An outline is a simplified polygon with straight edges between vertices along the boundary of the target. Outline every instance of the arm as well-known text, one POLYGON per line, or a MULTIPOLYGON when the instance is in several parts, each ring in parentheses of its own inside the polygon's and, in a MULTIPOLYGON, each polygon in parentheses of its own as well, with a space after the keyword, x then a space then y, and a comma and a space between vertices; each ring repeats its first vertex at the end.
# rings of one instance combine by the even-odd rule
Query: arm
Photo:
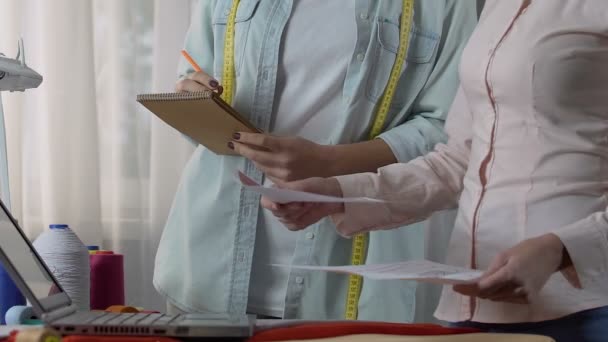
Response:
POLYGON ((278 204, 263 196, 261 202, 263 207, 272 211, 289 230, 301 230, 327 216, 331 216, 339 233, 345 236, 350 236, 360 232, 383 228, 387 229, 424 218, 433 211, 455 206, 463 185, 463 178, 468 166, 471 145, 472 127, 472 117, 462 88, 457 95, 446 125, 446 129, 450 138, 447 145, 439 144, 434 152, 406 164, 395 164, 380 169, 377 174, 363 173, 331 178, 310 178, 281 185, 289 189, 340 197, 363 196, 389 200, 386 204, 300 203, 278 204))
POLYGON ((455 99, 446 124, 446 131, 449 137, 448 143, 437 145, 436 150, 424 157, 420 157, 406 164, 395 164, 379 169, 377 173, 364 173, 337 177, 343 197, 363 196, 383 199, 390 202, 375 205, 350 203, 345 204, 343 212, 331 215, 341 235, 349 236, 366 231, 392 228, 424 219, 435 211, 455 207, 463 187, 463 179, 468 166, 472 135, 472 116, 464 93, 461 87, 455 99))
MULTIPOLYGON (((216 1, 198 1, 191 17, 191 23, 188 30, 185 41, 184 48, 197 64, 204 70, 196 73, 192 66, 183 58, 179 59, 178 72, 178 80, 175 86, 176 91, 181 92, 191 92, 202 91, 208 89, 215 90, 221 93, 222 89, 215 80, 204 71, 212 70, 214 57, 212 18, 216 1)), ((186 135, 182 135, 194 145, 198 147, 198 143, 186 135)))
POLYGON ((561 272, 573 286, 591 290, 604 288, 608 282, 608 208, 606 211, 598 212, 571 224, 560 228, 553 232, 559 239, 564 247, 564 258, 560 267, 561 272))
MULTIPOLYGON (((384 133, 379 136, 391 149, 398 162, 405 163, 419 156, 424 155, 433 150, 434 146, 440 142, 445 142, 446 137, 443 131, 443 124, 447 113, 453 100, 459 83, 457 70, 462 52, 477 22, 477 10, 475 1, 446 1, 446 11, 444 15, 441 39, 438 49, 438 56, 430 76, 425 86, 421 91, 412 106, 413 115, 406 122, 384 133)), ((357 172, 370 171, 376 171, 374 169, 356 170, 357 172)))
MULTIPOLYGON (((216 1, 204 0, 206 1, 198 1, 195 7, 191 18, 191 22, 185 39, 184 48, 200 66, 203 71, 209 72, 213 70, 214 58, 214 36, 212 24, 212 16, 216 5, 216 1)), ((195 72, 193 68, 185 59, 181 58, 178 67, 178 77, 182 78, 195 72)))
POLYGON ((593 292, 602 293, 608 280, 607 268, 608 254, 608 228, 607 211, 599 212, 554 232, 527 239, 497 255, 482 277, 475 283, 454 286, 454 290, 462 294, 497 301, 502 301, 516 303, 529 303, 541 290, 549 279, 555 272, 560 271, 572 286, 593 292))
POLYGON ((414 114, 410 120, 380 135, 379 139, 364 142, 331 146, 316 144, 298 137, 279 137, 265 136, 241 132, 229 146, 241 155, 249 159, 272 180, 277 183, 315 177, 328 177, 363 172, 374 172, 380 167, 397 162, 405 162, 430 152, 437 143, 445 140, 442 124, 458 84, 457 67, 462 50, 477 20, 475 1, 448 1, 447 10, 443 19, 442 39, 439 48, 437 61, 427 82, 415 101, 412 108, 414 114))
POLYGON ((383 166, 392 164, 398 161, 393 151, 385 141, 381 139, 372 139, 374 140, 357 143, 328 146, 329 154, 333 156, 331 159, 332 161, 325 177, 329 177, 348 174, 374 171, 383 166))

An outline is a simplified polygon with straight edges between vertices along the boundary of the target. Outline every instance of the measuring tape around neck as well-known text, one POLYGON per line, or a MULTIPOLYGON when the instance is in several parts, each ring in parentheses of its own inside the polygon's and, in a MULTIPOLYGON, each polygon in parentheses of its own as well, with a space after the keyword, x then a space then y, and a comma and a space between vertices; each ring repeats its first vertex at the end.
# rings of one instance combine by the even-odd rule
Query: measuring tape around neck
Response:
MULTIPOLYGON (((369 136, 370 140, 375 138, 382 132, 389 110, 407 53, 409 45, 409 38, 413 23, 413 10, 414 0, 403 0, 403 7, 400 22, 399 48, 390 75, 388 82, 383 95, 380 101, 369 136)), ((350 274, 347 294, 345 318, 349 320, 356 320, 358 316, 358 305, 362 284, 362 277, 350 274)), ((365 260, 367 240, 367 235, 363 234, 359 234, 353 237, 351 256, 351 265, 362 265, 365 260)))
POLYGON ((235 26, 237 10, 240 0, 233 0, 227 20, 227 23, 225 31, 223 66, 222 84, 223 90, 221 97, 227 104, 232 104, 236 79, 236 75, 234 63, 235 49, 235 26))

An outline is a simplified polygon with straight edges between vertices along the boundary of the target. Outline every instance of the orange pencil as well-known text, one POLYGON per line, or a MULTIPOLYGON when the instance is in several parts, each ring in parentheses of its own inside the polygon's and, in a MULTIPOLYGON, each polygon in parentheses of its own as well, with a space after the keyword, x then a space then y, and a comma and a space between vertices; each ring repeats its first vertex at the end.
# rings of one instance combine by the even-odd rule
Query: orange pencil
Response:
POLYGON ((199 66, 194 60, 188 53, 186 50, 181 50, 181 53, 187 61, 191 64, 195 71, 199 72, 203 71, 202 70, 199 66))

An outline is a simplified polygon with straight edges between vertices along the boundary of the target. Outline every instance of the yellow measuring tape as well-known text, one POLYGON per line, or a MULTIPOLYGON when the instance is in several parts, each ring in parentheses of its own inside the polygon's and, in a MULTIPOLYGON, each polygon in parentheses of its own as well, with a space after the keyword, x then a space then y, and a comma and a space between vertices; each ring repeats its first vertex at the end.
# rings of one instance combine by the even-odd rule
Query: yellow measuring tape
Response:
POLYGON ((236 80, 236 75, 234 63, 235 47, 235 26, 237 9, 240 1, 238 0, 233 0, 228 17, 225 34, 224 49, 223 71, 222 80, 223 92, 221 97, 227 104, 232 104, 234 91, 236 80))
MULTIPOLYGON (((413 19, 413 10, 414 0, 403 0, 403 8, 400 23, 400 36, 398 52, 386 87, 378 108, 376 114, 369 136, 370 140, 375 138, 382 132, 401 72, 406 57, 409 44, 409 38, 412 27, 413 19)), ((349 320, 353 320, 357 319, 358 313, 358 303, 361 291, 362 279, 360 276, 350 275, 347 296, 345 318, 349 320)), ((366 253, 367 235, 363 234, 358 234, 353 239, 351 257, 351 265, 359 265, 363 264, 366 253)))
MULTIPOLYGON (((410 33, 412 28, 414 0, 403 0, 403 8, 400 23, 400 43, 395 62, 392 68, 388 83, 381 100, 369 135, 370 140, 375 138, 382 132, 401 72, 407 53, 410 33)), ((237 9, 239 4, 239 0, 233 0, 227 22, 225 35, 222 85, 224 89, 221 97, 227 103, 232 104, 233 96, 236 80, 236 76, 234 64, 234 55, 235 25, 237 9)), ((350 276, 348 289, 345 319, 357 319, 358 311, 358 302, 360 295, 362 280, 360 276, 350 276)), ((351 256, 351 265, 359 265, 363 264, 366 253, 366 235, 360 234, 353 237, 353 242, 351 256)))

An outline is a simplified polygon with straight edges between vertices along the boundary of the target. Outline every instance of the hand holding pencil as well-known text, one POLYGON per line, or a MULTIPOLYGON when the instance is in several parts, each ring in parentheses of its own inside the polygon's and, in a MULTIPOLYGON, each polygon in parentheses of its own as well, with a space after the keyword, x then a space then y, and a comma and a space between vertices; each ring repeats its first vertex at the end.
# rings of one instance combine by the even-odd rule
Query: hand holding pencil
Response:
POLYGON ((177 92, 197 92, 209 90, 215 91, 219 94, 223 93, 223 89, 219 82, 202 70, 190 55, 183 49, 181 52, 185 59, 191 64, 195 71, 177 82, 175 87, 177 92))

